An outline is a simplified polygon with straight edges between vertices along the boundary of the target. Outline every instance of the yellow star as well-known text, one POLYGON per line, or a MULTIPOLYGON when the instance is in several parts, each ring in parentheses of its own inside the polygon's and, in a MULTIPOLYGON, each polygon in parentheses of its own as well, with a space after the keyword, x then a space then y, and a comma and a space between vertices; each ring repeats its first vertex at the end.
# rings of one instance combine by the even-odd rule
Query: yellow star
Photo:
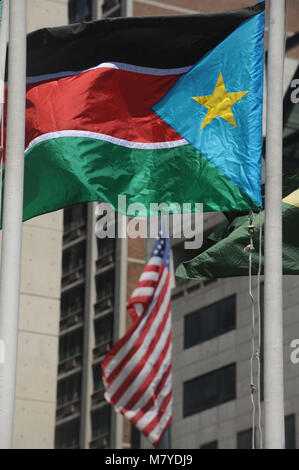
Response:
POLYGON ((239 92, 227 93, 223 79, 222 73, 220 73, 213 95, 201 96, 191 98, 199 103, 209 109, 201 127, 203 129, 218 116, 219 116, 234 126, 237 127, 233 113, 231 107, 245 95, 249 92, 247 91, 243 92, 239 92))

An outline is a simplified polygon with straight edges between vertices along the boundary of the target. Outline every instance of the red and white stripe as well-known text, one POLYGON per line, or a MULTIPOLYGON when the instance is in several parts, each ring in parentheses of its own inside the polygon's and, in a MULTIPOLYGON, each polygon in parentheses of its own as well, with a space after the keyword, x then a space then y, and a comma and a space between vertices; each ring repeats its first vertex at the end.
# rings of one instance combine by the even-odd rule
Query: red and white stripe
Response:
POLYGON ((171 301, 169 279, 169 271, 160 256, 152 256, 143 272, 128 304, 128 309, 133 318, 134 322, 129 330, 107 354, 102 364, 106 400, 135 425, 156 447, 163 433, 172 420, 171 352, 171 318, 170 313, 171 301))

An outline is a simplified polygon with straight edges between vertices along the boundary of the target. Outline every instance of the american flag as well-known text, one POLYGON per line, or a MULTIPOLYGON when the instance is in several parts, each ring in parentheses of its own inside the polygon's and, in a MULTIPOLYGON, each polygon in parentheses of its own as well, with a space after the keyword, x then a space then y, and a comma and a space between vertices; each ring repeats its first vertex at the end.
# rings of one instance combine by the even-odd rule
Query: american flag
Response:
POLYGON ((106 400, 113 405, 116 411, 121 413, 137 427, 150 441, 156 448, 166 428, 170 425, 172 418, 171 354, 171 306, 169 262, 170 250, 170 241, 161 230, 154 246, 150 259, 143 272, 127 306, 129 312, 133 319, 133 325, 108 353, 104 359, 102 366, 106 400))

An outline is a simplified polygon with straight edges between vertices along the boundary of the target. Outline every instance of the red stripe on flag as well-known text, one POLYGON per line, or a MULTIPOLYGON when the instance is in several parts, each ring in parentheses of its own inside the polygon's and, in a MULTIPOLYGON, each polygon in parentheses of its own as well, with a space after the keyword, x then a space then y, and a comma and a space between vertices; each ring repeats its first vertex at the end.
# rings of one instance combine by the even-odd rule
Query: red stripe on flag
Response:
POLYGON ((83 72, 75 76, 61 78, 56 80, 29 86, 27 93, 26 118, 26 147, 34 138, 46 133, 67 130, 80 130, 106 134, 121 139, 137 142, 144 142, 148 143, 180 140, 181 136, 177 133, 154 113, 151 108, 174 84, 180 75, 158 76, 142 74, 109 68, 99 68, 83 72))
POLYGON ((143 272, 158 272, 160 268, 161 270, 161 265, 157 266, 159 265, 148 265, 144 268, 143 272))
MULTIPOLYGON (((157 280, 144 280, 139 282, 137 287, 135 288, 146 287, 155 287, 157 283, 157 280)), ((130 300, 130 304, 132 301, 135 297, 132 297, 130 300)))

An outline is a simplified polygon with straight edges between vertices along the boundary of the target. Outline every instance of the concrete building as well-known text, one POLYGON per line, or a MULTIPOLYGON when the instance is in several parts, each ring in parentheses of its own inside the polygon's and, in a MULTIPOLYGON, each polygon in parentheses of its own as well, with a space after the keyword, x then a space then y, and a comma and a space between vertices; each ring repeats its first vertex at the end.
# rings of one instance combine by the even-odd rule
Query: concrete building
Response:
MULTIPOLYGON (((107 350, 125 331, 129 324, 125 306, 143 268, 145 257, 144 244, 139 240, 97 240, 94 234, 96 221, 95 204, 75 206, 59 212, 33 219, 24 224, 21 309, 19 331, 19 344, 14 447, 19 448, 126 448, 140 446, 138 433, 104 402, 100 363, 107 350)), ((250 304, 247 277, 206 283, 177 281, 173 292, 173 372, 174 418, 172 429, 173 448, 246 448, 250 441, 249 359, 251 352, 250 304)), ((180 14, 231 9, 254 4, 254 0, 104 0, 28 0, 28 30, 106 16, 134 16, 180 14)), ((299 368, 291 364, 289 346, 292 339, 299 336, 299 320, 297 310, 299 281, 297 277, 285 277, 285 368, 286 390, 286 423, 289 447, 299 446, 299 368)), ((299 78, 299 47, 289 50, 286 71, 285 130, 286 135, 284 164, 287 171, 295 167, 299 156, 299 105, 292 105, 289 96, 291 78, 299 78)), ((299 6, 297 0, 289 0, 288 39, 298 30, 299 6)), ((204 225, 205 235, 223 219, 223 214, 206 214, 204 225)), ((173 243, 173 254, 175 265, 186 256, 181 241, 173 243)), ((142 438, 141 447, 148 447, 148 442, 142 438)))
POLYGON ((131 447, 131 425, 120 416, 116 415, 104 399, 103 383, 101 379, 101 362, 108 350, 126 330, 129 325, 125 307, 128 299, 137 282, 144 265, 144 240, 116 239, 97 239, 95 235, 95 204, 75 206, 64 211, 64 226, 60 331, 55 448, 70 448, 79 447, 84 448, 131 447))

